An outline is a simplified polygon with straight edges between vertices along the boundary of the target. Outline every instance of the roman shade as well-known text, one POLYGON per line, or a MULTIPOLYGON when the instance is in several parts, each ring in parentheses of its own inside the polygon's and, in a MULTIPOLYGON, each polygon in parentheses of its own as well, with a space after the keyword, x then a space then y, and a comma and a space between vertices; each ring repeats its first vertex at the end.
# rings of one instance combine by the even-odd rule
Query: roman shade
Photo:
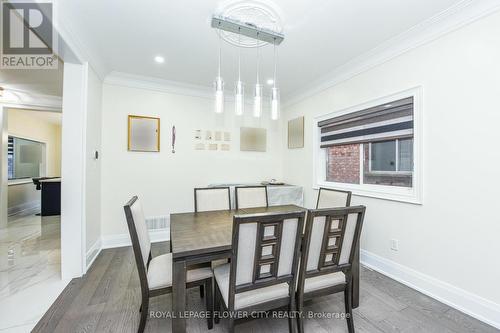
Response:
POLYGON ((414 106, 413 97, 409 97, 381 105, 358 111, 335 117, 318 122, 318 126, 321 130, 321 137, 320 144, 321 148, 325 148, 333 146, 340 145, 388 140, 398 138, 402 138, 413 137, 413 112, 414 106))

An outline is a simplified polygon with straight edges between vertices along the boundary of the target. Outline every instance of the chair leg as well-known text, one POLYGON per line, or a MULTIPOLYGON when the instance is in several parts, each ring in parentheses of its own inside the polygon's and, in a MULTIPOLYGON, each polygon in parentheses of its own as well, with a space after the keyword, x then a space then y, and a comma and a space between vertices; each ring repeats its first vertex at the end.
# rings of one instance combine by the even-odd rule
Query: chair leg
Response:
POLYGON ((204 285, 200 285, 199 289, 200 293, 200 297, 203 298, 204 298, 204 293, 205 295, 204 289, 204 285))
POLYGON ((209 330, 213 328, 213 317, 214 311, 213 288, 213 279, 211 278, 207 280, 206 280, 205 284, 206 300, 206 308, 208 316, 207 317, 207 325, 209 330))
POLYGON ((220 320, 221 300, 220 300, 218 287, 216 281, 214 284, 214 320, 215 324, 219 324, 220 320))
POLYGON ((140 309, 141 313, 140 311, 141 316, 140 317, 140 321, 138 329, 138 333, 143 333, 145 328, 148 312, 149 302, 149 298, 144 299, 143 297, 143 301, 140 309))
POLYGON ((347 324, 349 333, 354 333, 355 331, 353 322, 352 303, 352 283, 350 282, 346 284, 346 288, 344 291, 345 308, 347 324))
POLYGON ((304 333, 304 327, 303 308, 303 297, 299 292, 299 294, 296 299, 298 315, 297 313, 297 320, 298 332, 300 333, 304 333))
POLYGON ((294 320, 292 316, 294 315, 295 307, 295 301, 296 300, 292 299, 288 307, 288 319, 289 333, 294 333, 295 331, 295 329, 294 320))

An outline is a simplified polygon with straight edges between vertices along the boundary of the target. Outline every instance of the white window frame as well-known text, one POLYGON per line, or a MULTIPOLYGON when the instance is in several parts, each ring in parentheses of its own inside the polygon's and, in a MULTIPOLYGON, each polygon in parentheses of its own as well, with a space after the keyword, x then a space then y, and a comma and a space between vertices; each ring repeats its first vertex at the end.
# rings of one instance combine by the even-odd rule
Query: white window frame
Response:
MULTIPOLYGON (((354 195, 418 204, 423 204, 423 159, 422 148, 423 144, 422 125, 423 121, 422 96, 422 87, 415 87, 410 89, 406 90, 351 107, 339 110, 315 117, 312 130, 313 136, 313 188, 318 189, 321 187, 352 191, 354 195), (358 111, 408 97, 413 97, 414 106, 413 122, 414 120, 413 137, 413 154, 414 164, 412 184, 412 188, 384 185, 362 184, 352 184, 326 181, 326 149, 320 148, 321 129, 317 126, 317 123, 324 120, 358 111)), ((363 163, 363 152, 360 148, 360 163, 363 163)), ((360 168, 360 180, 362 180, 362 168, 360 168)))

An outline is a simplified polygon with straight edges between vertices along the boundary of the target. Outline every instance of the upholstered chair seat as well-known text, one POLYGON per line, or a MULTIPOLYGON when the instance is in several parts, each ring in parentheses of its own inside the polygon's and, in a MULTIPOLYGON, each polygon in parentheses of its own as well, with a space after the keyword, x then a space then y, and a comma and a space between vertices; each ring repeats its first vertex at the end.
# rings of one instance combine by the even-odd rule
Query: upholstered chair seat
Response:
MULTIPOLYGON (((234 304, 234 309, 237 310, 248 307, 268 302, 273 300, 285 298, 289 296, 289 287, 288 283, 282 283, 262 288, 239 293, 235 295, 234 304)), ((226 307, 228 306, 229 294, 230 263, 216 267, 214 270, 214 276, 217 283, 226 307)))
MULTIPOLYGON (((172 254, 168 253, 155 257, 150 261, 147 273, 148 285, 150 290, 160 289, 172 286, 172 254)), ((191 269, 187 271, 186 282, 191 282, 208 279, 212 277, 212 270, 208 267, 203 267, 201 268, 191 269)))
POLYGON ((315 277, 306 278, 304 285, 304 292, 306 293, 326 288, 344 284, 346 283, 346 278, 344 272, 337 272, 333 273, 324 275, 320 275, 315 277))

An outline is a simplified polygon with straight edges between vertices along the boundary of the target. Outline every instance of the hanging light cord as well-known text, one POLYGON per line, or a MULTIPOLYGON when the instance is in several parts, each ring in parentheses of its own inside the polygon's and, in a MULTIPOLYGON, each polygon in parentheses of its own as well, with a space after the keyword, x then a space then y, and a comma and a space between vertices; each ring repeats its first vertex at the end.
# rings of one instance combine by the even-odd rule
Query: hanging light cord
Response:
POLYGON ((239 26, 238 31, 238 80, 240 83, 241 79, 241 35, 240 31, 241 29, 239 26))
POLYGON ((259 36, 259 32, 257 32, 257 84, 259 84, 259 78, 260 60, 260 51, 259 42, 260 44, 259 36))
MULTIPOLYGON (((222 76, 221 75, 221 34, 220 30, 219 28, 218 33, 219 52, 218 61, 218 77, 222 76)), ((219 24, 220 26, 220 23, 219 24)))
POLYGON ((274 38, 274 76, 273 87, 276 88, 276 83, 277 65, 277 53, 276 42, 276 38, 274 38))

